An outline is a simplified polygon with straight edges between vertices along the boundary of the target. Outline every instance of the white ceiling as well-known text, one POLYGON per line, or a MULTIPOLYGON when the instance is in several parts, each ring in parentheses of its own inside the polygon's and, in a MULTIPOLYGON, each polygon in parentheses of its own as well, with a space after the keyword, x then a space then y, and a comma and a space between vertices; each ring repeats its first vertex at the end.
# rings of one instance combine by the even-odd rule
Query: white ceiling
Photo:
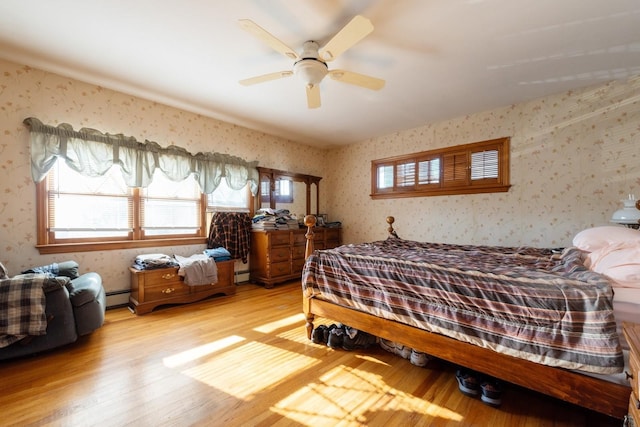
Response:
POLYGON ((311 145, 329 147, 352 143, 449 118, 499 107, 562 91, 640 74, 640 0, 209 0, 1 0, 0 5, 0 58, 2 58, 311 145), (322 46, 357 13, 371 19, 375 31, 328 65, 330 69, 340 68, 385 79, 385 88, 376 92, 325 78, 320 85, 322 105, 319 109, 307 109, 304 85, 295 76, 247 87, 238 84, 241 79, 292 68, 292 62, 239 27, 238 19, 251 19, 299 53, 305 40, 316 40, 322 46))

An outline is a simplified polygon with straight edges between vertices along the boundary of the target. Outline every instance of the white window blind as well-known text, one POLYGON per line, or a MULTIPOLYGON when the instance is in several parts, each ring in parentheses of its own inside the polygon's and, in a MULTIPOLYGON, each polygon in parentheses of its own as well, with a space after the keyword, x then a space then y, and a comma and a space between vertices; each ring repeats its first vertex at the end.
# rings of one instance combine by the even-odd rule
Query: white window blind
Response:
POLYGON ((155 170, 152 181, 148 187, 141 190, 141 226, 146 236, 187 235, 196 235, 200 227, 200 208, 201 198, 198 184, 191 174, 185 180, 177 182, 170 179, 161 170, 155 170))
POLYGON ((131 212, 132 196, 123 179, 118 166, 113 166, 104 176, 92 177, 83 176, 70 168, 63 161, 59 161, 53 170, 52 179, 48 180, 49 230, 58 239, 77 239, 115 237, 125 238, 132 230, 131 212))
POLYGON ((491 178, 497 178, 499 170, 498 157, 498 150, 490 150, 486 151, 474 152, 471 155, 471 180, 475 180, 491 178))

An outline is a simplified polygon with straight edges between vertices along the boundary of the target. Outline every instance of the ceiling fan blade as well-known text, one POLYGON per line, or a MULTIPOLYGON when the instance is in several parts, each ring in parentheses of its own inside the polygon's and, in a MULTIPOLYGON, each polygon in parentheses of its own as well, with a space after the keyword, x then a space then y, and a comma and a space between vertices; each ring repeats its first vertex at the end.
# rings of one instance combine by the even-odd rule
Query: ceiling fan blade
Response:
POLYGON ((298 59, 298 54, 288 46, 277 38, 249 19, 240 19, 238 22, 242 28, 256 37, 278 52, 279 52, 291 59, 295 60, 298 59))
POLYGON ((357 15, 344 27, 324 46, 319 51, 320 57, 325 61, 332 61, 345 51, 354 45, 374 30, 374 28, 370 20, 360 15, 357 15))
POLYGON ((308 108, 312 109, 315 108, 319 108, 321 104, 319 85, 314 85, 310 84, 306 86, 307 101, 308 103, 308 108))
POLYGON ((271 73, 250 78, 238 81, 239 83, 245 86, 261 83, 282 78, 289 77, 293 75, 293 71, 281 71, 279 72, 271 73))
POLYGON ((330 77, 334 80, 362 87, 373 90, 379 90, 383 88, 385 84, 385 80, 376 78, 369 76, 353 72, 342 70, 333 70, 328 73, 330 77))

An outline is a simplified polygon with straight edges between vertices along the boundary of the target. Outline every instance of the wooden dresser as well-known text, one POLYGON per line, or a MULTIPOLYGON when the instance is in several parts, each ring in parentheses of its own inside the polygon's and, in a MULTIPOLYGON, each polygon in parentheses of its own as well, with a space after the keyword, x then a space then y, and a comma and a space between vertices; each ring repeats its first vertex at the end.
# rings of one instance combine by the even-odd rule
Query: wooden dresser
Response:
POLYGON ((624 426, 640 426, 640 338, 640 324, 624 322, 623 327, 623 333, 630 347, 629 356, 629 370, 627 376, 631 384, 632 391, 630 396, 628 414, 625 420, 624 426))
POLYGON ((231 295, 236 293, 236 286, 234 282, 234 260, 216 262, 217 268, 218 282, 210 285, 189 286, 185 284, 182 276, 178 275, 178 267, 147 270, 140 270, 130 267, 131 279, 131 292, 129 300, 130 307, 139 315, 148 313, 160 305, 168 304, 191 303, 208 297, 217 294, 231 295))
MULTIPOLYGON (((266 288, 271 288, 275 284, 300 278, 305 261, 306 229, 299 229, 295 230, 253 230, 251 234, 250 273, 250 282, 264 284, 266 288)), ((341 228, 331 228, 315 227, 314 232, 314 249, 328 249, 340 246, 341 242, 341 228)))

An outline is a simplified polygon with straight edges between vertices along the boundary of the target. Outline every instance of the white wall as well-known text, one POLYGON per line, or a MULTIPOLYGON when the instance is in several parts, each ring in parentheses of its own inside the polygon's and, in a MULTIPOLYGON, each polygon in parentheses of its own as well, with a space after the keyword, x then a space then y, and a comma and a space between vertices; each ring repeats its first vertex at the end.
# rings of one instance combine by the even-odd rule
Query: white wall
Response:
MULTIPOLYGON (((163 146, 173 144, 186 148, 189 152, 210 151, 232 154, 249 161, 258 160, 260 166, 322 176, 325 152, 321 150, 138 98, 6 61, 0 61, 0 189, 2 196, 0 203, 0 259, 13 275, 28 267, 69 259, 79 262, 82 272, 91 270, 101 273, 107 292, 130 288, 128 269, 137 254, 159 252, 186 256, 203 251, 204 245, 183 246, 61 254, 41 256, 36 248, 35 186, 30 173, 28 130, 22 123, 26 117, 36 117, 46 124, 56 125, 62 122, 70 123, 76 129, 87 127, 110 133, 120 133, 134 137, 140 141, 151 140, 163 146)), ((236 269, 247 269, 240 263, 236 269)))
POLYGON ((397 232, 402 236, 418 240, 470 244, 554 246, 568 246, 576 232, 590 226, 607 224, 612 213, 621 206, 620 200, 632 192, 640 199, 640 77, 626 82, 617 82, 551 96, 525 103, 398 132, 332 151, 328 155, 325 185, 332 190, 327 195, 331 220, 344 220, 347 226, 343 235, 348 243, 386 238, 386 215, 395 215, 397 232), (371 160, 443 147, 486 140, 511 135, 511 188, 508 193, 373 200, 369 197, 371 177, 370 166, 371 160))
POLYGON ((176 144, 192 152, 215 151, 258 161, 263 166, 320 176, 321 211, 329 213, 329 221, 343 221, 345 243, 386 238, 386 215, 395 215, 397 231, 403 236, 422 240, 502 245, 566 246, 577 231, 590 226, 605 224, 627 194, 633 192, 640 198, 640 79, 613 83, 548 97, 525 103, 398 132, 328 152, 56 75, 0 60, 0 259, 14 274, 25 268, 65 259, 77 259, 83 271, 94 270, 102 275, 108 292, 129 288, 128 267, 137 253, 161 252, 185 255, 201 251, 204 245, 149 248, 142 250, 108 251, 41 256, 36 249, 35 188, 30 175, 28 133, 22 119, 33 116, 48 124, 69 123, 75 128, 92 127, 104 132, 118 133, 155 141, 162 145, 176 144), (507 193, 380 200, 370 200, 370 161, 389 156, 484 140, 511 135, 511 190, 507 193))

